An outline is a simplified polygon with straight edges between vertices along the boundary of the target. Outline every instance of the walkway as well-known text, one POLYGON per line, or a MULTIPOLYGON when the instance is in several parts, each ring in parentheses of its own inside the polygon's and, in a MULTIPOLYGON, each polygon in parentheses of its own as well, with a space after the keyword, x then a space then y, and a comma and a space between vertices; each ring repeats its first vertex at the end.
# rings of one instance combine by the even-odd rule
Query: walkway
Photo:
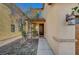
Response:
MULTIPOLYGON (((19 39, 22 37, 15 38, 15 39, 13 38, 13 39, 9 39, 4 41, 0 41, 0 53, 1 55, 9 54, 10 55, 14 54, 14 55, 17 55, 18 54, 18 55, 21 55, 22 54, 22 55, 36 55, 37 54, 37 55, 53 55, 52 51, 51 51, 50 47, 49 47, 47 42, 46 39, 43 38, 39 38, 39 41, 35 40, 34 42, 36 43, 33 45, 36 50, 34 50, 34 53, 31 53, 31 50, 30 50, 31 48, 29 49, 27 48, 27 45, 28 47, 31 47, 31 45, 30 44, 25 44, 22 47, 20 47, 20 42, 19 41, 20 41, 19 39), (18 50, 19 47, 20 49, 18 50), (3 46, 2 48, 1 46, 3 46), (29 53, 28 51, 30 51, 29 53), (37 51, 36 53, 35 51, 37 51), (36 47, 36 48, 35 47, 36 47), (28 52, 28 53, 27 53, 28 52)), ((29 43, 29 42, 28 43, 29 43)))
POLYGON ((49 47, 47 42, 46 39, 42 38, 40 38, 38 44, 38 48, 37 55, 53 55, 52 51, 51 51, 50 47, 49 47))

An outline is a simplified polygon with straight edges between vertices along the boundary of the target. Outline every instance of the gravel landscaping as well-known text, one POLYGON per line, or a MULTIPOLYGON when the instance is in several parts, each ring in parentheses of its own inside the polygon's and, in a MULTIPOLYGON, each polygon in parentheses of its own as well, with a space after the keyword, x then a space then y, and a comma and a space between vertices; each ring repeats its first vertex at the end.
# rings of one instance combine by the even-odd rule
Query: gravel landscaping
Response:
POLYGON ((15 41, 8 44, 4 46, 0 47, 0 55, 36 55, 37 53, 38 43, 38 39, 30 39, 26 40, 22 39, 19 39, 15 41))

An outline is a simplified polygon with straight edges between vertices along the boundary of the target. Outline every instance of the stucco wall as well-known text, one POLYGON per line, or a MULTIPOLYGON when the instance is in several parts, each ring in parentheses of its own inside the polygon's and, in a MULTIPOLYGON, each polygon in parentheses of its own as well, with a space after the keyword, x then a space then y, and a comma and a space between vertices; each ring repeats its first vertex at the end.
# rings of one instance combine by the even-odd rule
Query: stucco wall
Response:
MULTIPOLYGON (((10 10, 8 7, 3 4, 0 4, 0 40, 2 40, 12 37, 20 35, 19 31, 18 30, 17 28, 15 32, 11 32, 11 22, 12 18, 10 16, 11 11, 10 10)), ((15 20, 17 19, 13 18, 14 21, 17 21, 15 20)))
POLYGON ((65 23, 65 16, 68 12, 68 14, 71 13, 71 8, 72 8, 78 4, 72 4, 64 3, 62 4, 53 4, 52 6, 48 6, 46 3, 44 9, 42 15, 43 13, 43 16, 46 20, 46 32, 45 30, 46 34, 46 37, 48 41, 50 46, 53 50, 55 53, 56 54, 65 54, 64 51, 68 51, 66 50, 71 51, 66 53, 67 54, 75 54, 72 52, 76 52, 75 51, 74 47, 75 49, 75 44, 74 43, 76 42, 69 43, 71 44, 69 45, 71 46, 65 47, 67 45, 70 44, 66 42, 67 43, 63 45, 63 44, 64 43, 61 44, 60 42, 57 42, 52 38, 55 37, 59 39, 69 39, 73 40, 74 39, 75 41, 75 26, 74 25, 70 26, 65 23), (62 45, 65 46, 63 47, 60 46, 62 45), (59 50, 61 51, 63 52, 59 52, 59 50), (72 47, 72 51, 71 48, 70 47, 72 47), (65 48, 64 49, 64 50, 61 49, 65 48))

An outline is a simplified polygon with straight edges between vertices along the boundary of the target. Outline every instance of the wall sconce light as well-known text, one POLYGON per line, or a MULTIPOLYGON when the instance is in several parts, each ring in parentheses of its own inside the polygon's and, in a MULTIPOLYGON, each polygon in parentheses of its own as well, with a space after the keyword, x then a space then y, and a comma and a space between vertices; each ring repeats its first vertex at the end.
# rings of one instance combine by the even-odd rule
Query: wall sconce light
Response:
POLYGON ((72 15, 67 14, 66 17, 66 23, 69 25, 75 25, 75 19, 76 21, 75 15, 70 14, 72 15))

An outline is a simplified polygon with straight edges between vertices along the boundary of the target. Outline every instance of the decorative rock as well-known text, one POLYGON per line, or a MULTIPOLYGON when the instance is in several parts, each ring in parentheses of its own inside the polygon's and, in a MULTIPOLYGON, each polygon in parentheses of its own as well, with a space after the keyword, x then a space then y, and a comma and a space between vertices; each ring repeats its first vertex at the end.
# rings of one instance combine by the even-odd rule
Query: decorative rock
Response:
POLYGON ((2 47, 0 47, 0 55, 8 55, 6 54, 11 55, 36 55, 37 53, 38 44, 38 40, 31 39, 27 40, 27 42, 22 41, 24 42, 20 42, 24 39, 20 39, 18 40, 17 40, 13 42, 2 47))

